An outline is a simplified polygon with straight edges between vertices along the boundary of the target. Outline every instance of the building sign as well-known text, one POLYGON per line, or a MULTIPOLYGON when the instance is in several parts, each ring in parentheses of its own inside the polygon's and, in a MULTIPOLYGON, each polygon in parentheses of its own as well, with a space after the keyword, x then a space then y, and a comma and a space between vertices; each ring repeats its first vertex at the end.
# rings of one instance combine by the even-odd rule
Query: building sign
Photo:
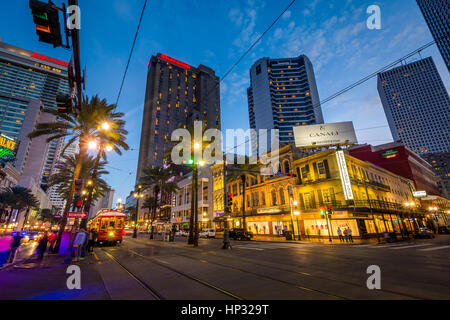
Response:
POLYGON ((85 218, 89 215, 85 212, 69 212, 67 216, 69 218, 85 218))
POLYGON ((425 191, 417 191, 413 192, 413 197, 418 198, 423 198, 427 197, 427 192, 425 191))
POLYGON ((15 152, 16 146, 16 141, 13 139, 1 133, 0 138, 0 163, 5 164, 5 163, 14 161, 16 156, 15 152))
POLYGON ((346 200, 353 200, 354 198, 352 190, 351 185, 350 179, 344 153, 342 150, 340 150, 336 152, 336 156, 340 174, 342 185, 343 186, 344 194, 346 200))
POLYGON ((42 55, 38 53, 34 52, 30 57, 40 60, 46 61, 51 63, 66 67, 68 67, 68 62, 67 62, 42 55))
POLYGON ((257 209, 257 213, 259 214, 263 214, 280 213, 281 211, 281 209, 275 208, 264 208, 262 209, 257 209))
POLYGON ((182 62, 169 57, 163 54, 160 54, 160 58, 171 63, 182 67, 189 70, 191 69, 191 66, 186 64, 182 62))
POLYGON ((342 123, 325 124, 295 127, 293 128, 296 147, 301 148, 314 148, 328 146, 349 145, 356 144, 357 140, 354 127, 352 122, 340 122, 342 123))
POLYGON ((1 134, 0 139, 0 147, 3 148, 8 149, 12 151, 14 151, 16 147, 16 141, 13 139, 3 134, 1 134))
POLYGON ((386 159, 389 159, 397 157, 399 155, 399 151, 396 149, 389 149, 391 150, 387 150, 382 153, 382 157, 386 159))

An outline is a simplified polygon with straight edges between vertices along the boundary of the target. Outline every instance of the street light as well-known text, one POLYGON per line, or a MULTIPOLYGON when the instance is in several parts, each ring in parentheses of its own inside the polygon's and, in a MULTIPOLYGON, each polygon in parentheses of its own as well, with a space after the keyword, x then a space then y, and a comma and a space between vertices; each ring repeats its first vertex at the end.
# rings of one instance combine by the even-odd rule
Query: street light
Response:
POLYGON ((134 193, 134 195, 133 195, 136 200, 136 206, 135 221, 133 234, 133 238, 137 238, 137 233, 138 217, 139 203, 139 199, 144 197, 144 194, 139 192, 142 187, 140 184, 138 187, 139 191, 134 193))
POLYGON ((108 152, 112 152, 113 151, 113 147, 111 145, 107 145, 105 148, 106 151, 108 152))
POLYGON ((88 144, 88 149, 92 150, 97 149, 97 143, 94 141, 89 141, 88 144))
POLYGON ((104 122, 103 124, 102 122, 101 128, 106 131, 110 129, 110 124, 108 122, 104 122))
MULTIPOLYGON (((301 241, 301 235, 299 223, 298 216, 299 218, 300 213, 299 211, 295 211, 294 214, 296 216, 298 231, 298 240, 301 241)), ((297 201, 295 201, 294 204, 294 206, 296 202, 297 204, 297 201)))

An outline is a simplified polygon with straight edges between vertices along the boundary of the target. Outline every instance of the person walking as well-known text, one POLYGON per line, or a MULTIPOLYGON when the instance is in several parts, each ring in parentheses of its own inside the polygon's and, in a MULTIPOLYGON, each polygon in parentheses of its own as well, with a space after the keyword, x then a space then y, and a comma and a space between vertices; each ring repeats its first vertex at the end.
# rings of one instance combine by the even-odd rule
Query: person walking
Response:
POLYGON ((46 251, 48 243, 48 234, 46 231, 43 236, 39 241, 37 249, 38 259, 38 260, 42 260, 46 251))
POLYGON ((348 243, 348 232, 346 228, 343 233, 344 233, 345 242, 348 243))
POLYGON ((347 232, 348 238, 351 243, 353 243, 352 231, 350 227, 348 227, 347 232))
POLYGON ((96 234, 95 229, 91 229, 88 236, 88 241, 86 249, 88 253, 93 251, 94 244, 96 239, 96 234))
POLYGON ((82 251, 83 246, 85 243, 87 238, 85 229, 81 229, 80 232, 77 233, 73 242, 72 250, 72 254, 73 252, 75 257, 75 262, 77 262, 81 259, 80 258, 82 251))
POLYGON ((14 262, 16 258, 17 252, 21 244, 21 242, 22 238, 23 238, 19 232, 16 232, 13 237, 13 241, 11 245, 11 249, 9 263, 14 263, 14 262))
POLYGON ((57 238, 57 234, 54 232, 52 232, 48 238, 49 246, 48 252, 50 253, 54 253, 55 246, 57 238))
POLYGON ((0 237, 0 268, 3 267, 3 266, 6 261, 8 257, 8 255, 11 249, 11 244, 12 244, 14 240, 12 236, 10 235, 6 235, 2 237, 0 237))
POLYGON ((340 242, 344 242, 344 238, 342 234, 342 229, 341 231, 340 227, 338 227, 337 231, 340 242))

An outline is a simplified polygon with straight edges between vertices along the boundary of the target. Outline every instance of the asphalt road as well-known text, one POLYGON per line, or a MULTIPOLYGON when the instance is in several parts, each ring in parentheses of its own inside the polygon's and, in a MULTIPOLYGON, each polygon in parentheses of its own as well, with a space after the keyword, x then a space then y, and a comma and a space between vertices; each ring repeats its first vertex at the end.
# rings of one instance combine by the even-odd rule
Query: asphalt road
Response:
POLYGON ((316 243, 281 243, 232 241, 232 250, 221 250, 222 239, 200 239, 199 247, 195 248, 186 244, 186 238, 180 238, 174 243, 170 243, 148 239, 148 235, 143 235, 136 239, 126 238, 121 246, 115 247, 96 248, 95 252, 99 270, 110 298, 115 299, 143 299, 156 300, 173 299, 206 300, 210 299, 255 300, 279 299, 286 300, 321 299, 334 300, 357 299, 450 299, 450 236, 440 236, 436 239, 393 244, 335 245, 316 243), (369 290, 366 284, 368 277, 367 268, 373 265, 379 266, 381 273, 381 290, 369 290))

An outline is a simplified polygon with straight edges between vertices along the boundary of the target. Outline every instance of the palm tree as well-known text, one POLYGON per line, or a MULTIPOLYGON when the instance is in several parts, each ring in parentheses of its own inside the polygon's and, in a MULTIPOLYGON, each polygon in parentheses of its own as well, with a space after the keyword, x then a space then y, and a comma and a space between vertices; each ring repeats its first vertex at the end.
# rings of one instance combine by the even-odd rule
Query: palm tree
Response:
MULTIPOLYGON (((152 167, 143 169, 144 176, 139 180, 143 190, 147 190, 151 189, 156 203, 155 208, 158 207, 157 199, 161 193, 168 193, 170 194, 177 191, 178 187, 177 183, 171 180, 174 176, 170 166, 166 165, 162 167, 152 167)), ((150 239, 153 239, 154 228, 152 223, 151 230, 150 239)), ((155 212, 154 216, 156 216, 156 210, 153 211, 155 212)))
MULTIPOLYGON (((153 224, 156 219, 156 215, 157 201, 155 197, 153 196, 146 198, 141 208, 145 209, 149 209, 149 214, 151 222, 151 226, 153 226, 153 224)), ((153 239, 153 237, 150 238, 153 239)))
POLYGON ((244 231, 248 231, 246 229, 245 202, 246 204, 246 189, 247 177, 257 177, 259 174, 255 172, 259 172, 259 166, 256 164, 249 164, 248 157, 245 157, 245 164, 238 165, 234 165, 234 169, 232 166, 227 172, 227 181, 233 181, 240 180, 240 184, 242 185, 242 207, 243 227, 244 231))
POLYGON ((17 186, 19 187, 7 188, 6 191, 6 196, 9 200, 9 204, 12 210, 16 209, 20 211, 18 215, 19 217, 21 213, 25 208, 26 210, 24 220, 21 230, 23 230, 28 218, 29 212, 32 208, 39 209, 40 203, 35 198, 30 189, 17 186))
MULTIPOLYGON (((11 205, 12 201, 12 197, 11 194, 5 191, 4 191, 0 193, 0 224, 2 220, 3 222, 3 216, 4 216, 6 212, 6 208, 7 208, 11 205)), ((6 216, 5 219, 6 221, 6 216)))
MULTIPOLYGON (((91 139, 96 139, 102 124, 105 120, 121 118, 122 114, 114 112, 114 105, 108 105, 104 99, 102 101, 97 95, 90 99, 86 96, 82 96, 81 107, 76 113, 64 114, 60 114, 57 110, 49 109, 45 109, 44 112, 52 114, 60 118, 61 121, 57 121, 45 123, 38 123, 34 131, 27 136, 31 139, 45 135, 49 136, 47 140, 48 142, 65 138, 70 138, 62 151, 62 154, 72 144, 78 142, 80 145, 80 155, 74 169, 73 178, 71 182, 71 190, 73 193, 75 186, 75 180, 79 178, 82 165, 82 160, 87 151, 88 143, 91 139)), ((72 199, 70 197, 66 203, 61 223, 58 239, 59 244, 66 225, 68 211, 69 211, 72 199)), ((119 131, 123 136, 127 131, 119 131)), ((118 135, 115 139, 119 139, 118 135)))
MULTIPOLYGON (((63 156, 61 160, 55 165, 56 172, 49 178, 49 187, 57 187, 57 192, 68 201, 72 198, 71 182, 74 175, 74 170, 79 160, 80 155, 73 155, 69 156, 63 156)), ((104 195, 106 191, 110 189, 109 185, 99 176, 110 173, 103 169, 107 162, 98 162, 98 174, 96 179, 92 180, 93 184, 93 199, 98 199, 104 195)), ((96 162, 93 157, 85 154, 83 159, 81 159, 81 168, 79 178, 86 180, 91 177, 93 171, 96 164, 96 162)))

